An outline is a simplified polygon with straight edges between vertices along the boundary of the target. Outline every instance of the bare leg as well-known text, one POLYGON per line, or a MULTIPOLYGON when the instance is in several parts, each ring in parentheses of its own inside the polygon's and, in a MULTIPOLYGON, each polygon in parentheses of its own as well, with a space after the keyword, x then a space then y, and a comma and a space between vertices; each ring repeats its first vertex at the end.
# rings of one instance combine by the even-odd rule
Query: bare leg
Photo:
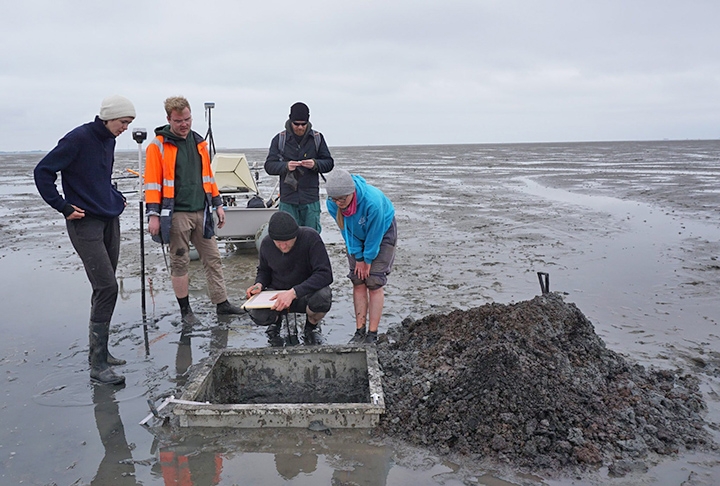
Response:
POLYGON ((177 298, 183 298, 189 296, 189 275, 185 275, 180 277, 171 277, 173 289, 177 298))
POLYGON ((364 329, 366 324, 368 308, 368 291, 366 285, 362 284, 353 287, 353 299, 356 322, 356 329, 364 329))
POLYGON ((368 291, 369 295, 369 332, 377 332, 382 314, 384 303, 384 291, 383 286, 377 289, 368 291))

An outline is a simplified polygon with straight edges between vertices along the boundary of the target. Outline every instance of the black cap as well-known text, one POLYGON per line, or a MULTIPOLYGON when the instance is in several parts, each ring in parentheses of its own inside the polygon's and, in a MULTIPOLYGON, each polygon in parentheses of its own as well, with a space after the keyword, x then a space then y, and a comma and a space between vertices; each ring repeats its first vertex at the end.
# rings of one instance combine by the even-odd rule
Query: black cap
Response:
POLYGON ((286 212, 278 211, 270 218, 268 229, 268 234, 272 240, 283 241, 287 241, 297 237, 299 230, 298 225, 293 216, 286 212))
POLYGON ((291 106, 290 113, 289 117, 291 121, 309 121, 309 109, 307 105, 301 102, 297 102, 291 106))

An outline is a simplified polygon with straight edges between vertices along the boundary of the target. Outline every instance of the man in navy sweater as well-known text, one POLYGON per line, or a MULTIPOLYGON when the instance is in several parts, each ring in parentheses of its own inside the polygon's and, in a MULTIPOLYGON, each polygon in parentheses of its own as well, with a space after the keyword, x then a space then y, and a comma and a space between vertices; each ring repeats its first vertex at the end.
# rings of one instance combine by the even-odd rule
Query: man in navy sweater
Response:
POLYGON ((320 330, 319 322, 330 309, 332 301, 330 285, 333 280, 331 265, 324 243, 316 230, 308 227, 299 227, 293 216, 286 212, 279 211, 270 218, 268 226, 268 234, 261 243, 257 273, 255 284, 245 291, 248 298, 264 290, 279 290, 270 309, 250 309, 249 313, 254 322, 259 325, 269 326, 267 331, 271 344, 279 344, 279 334, 282 323, 282 316, 289 312, 307 314, 304 330, 305 344, 322 344, 323 340, 320 330))
POLYGON ((124 383, 125 377, 114 372, 111 366, 125 364, 124 360, 113 358, 108 349, 109 329, 118 294, 118 285, 115 274, 118 262, 120 243, 120 227, 119 216, 123 211, 126 204, 125 198, 113 185, 111 180, 114 161, 115 138, 126 130, 136 115, 133 104, 126 98, 116 95, 105 98, 102 102, 99 115, 91 122, 80 126, 66 134, 58 143, 35 167, 34 176, 37 189, 46 202, 64 216, 70 240, 81 259, 93 290, 92 295, 89 329, 89 354, 91 379, 101 383, 114 384, 124 383), (58 171, 62 176, 62 185, 64 196, 59 193, 56 184, 58 171))

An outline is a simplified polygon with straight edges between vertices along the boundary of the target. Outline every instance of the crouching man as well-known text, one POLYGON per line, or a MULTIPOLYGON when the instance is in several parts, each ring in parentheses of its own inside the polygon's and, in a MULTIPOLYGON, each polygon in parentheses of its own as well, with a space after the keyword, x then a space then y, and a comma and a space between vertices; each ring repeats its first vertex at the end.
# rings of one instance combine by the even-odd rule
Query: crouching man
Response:
POLYGON ((248 298, 264 290, 279 290, 270 309, 248 309, 251 318, 257 325, 268 326, 267 332, 271 344, 278 345, 283 315, 290 313, 306 313, 304 332, 305 344, 316 345, 322 344, 323 340, 319 323, 331 308, 332 296, 330 285, 333 281, 332 271, 329 257, 325 246, 318 232, 308 227, 299 227, 294 218, 287 212, 279 211, 270 218, 267 235, 261 243, 257 273, 255 284, 245 291, 248 298))

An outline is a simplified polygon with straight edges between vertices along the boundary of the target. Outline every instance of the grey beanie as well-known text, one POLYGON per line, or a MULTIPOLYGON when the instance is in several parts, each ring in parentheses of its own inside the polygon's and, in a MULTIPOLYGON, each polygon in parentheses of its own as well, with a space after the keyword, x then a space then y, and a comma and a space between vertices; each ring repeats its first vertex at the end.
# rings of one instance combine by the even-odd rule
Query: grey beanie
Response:
POLYGON ((127 117, 136 118, 136 112, 134 106, 131 101, 124 97, 117 95, 107 97, 103 100, 100 109, 99 118, 104 121, 127 117))
POLYGON ((288 241, 298 236, 299 228, 297 223, 292 215, 283 211, 278 211, 272 215, 269 221, 268 228, 268 234, 272 240, 283 241, 288 241))
POLYGON ((350 173, 346 170, 336 168, 329 173, 328 172, 326 183, 325 185, 327 194, 329 198, 345 196, 353 193, 355 190, 355 184, 350 173))

